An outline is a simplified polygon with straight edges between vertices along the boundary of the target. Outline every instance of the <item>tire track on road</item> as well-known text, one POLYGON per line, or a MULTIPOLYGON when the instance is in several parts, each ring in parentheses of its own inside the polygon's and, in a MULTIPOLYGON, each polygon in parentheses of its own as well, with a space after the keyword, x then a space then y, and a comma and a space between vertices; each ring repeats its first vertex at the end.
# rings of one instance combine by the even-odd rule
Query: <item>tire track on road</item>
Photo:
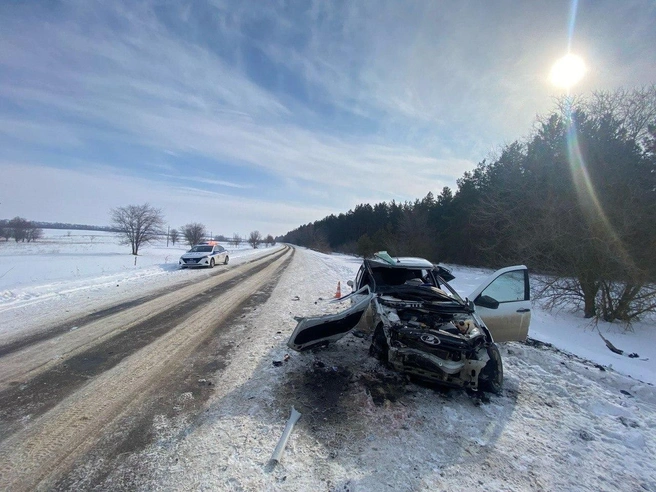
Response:
POLYGON ((173 432, 168 445, 185 436, 204 421, 204 412, 208 409, 207 402, 222 396, 230 378, 234 377, 229 369, 230 365, 241 362, 236 354, 240 354, 240 347, 252 344, 253 329, 249 321, 254 313, 258 312, 270 297, 292 261, 291 256, 272 278, 239 306, 199 344, 192 354, 183 361, 178 362, 178 368, 170 374, 165 383, 150 391, 148 399, 137 408, 123 414, 109 425, 104 427, 102 437, 74 462, 53 486, 51 490, 139 490, 144 488, 132 478, 149 473, 149 467, 139 459, 142 452, 148 453, 148 448, 162 444, 161 424, 166 421, 167 432, 173 432), (179 429, 173 421, 181 425, 179 429))
POLYGON ((98 310, 83 316, 76 316, 50 327, 45 330, 25 336, 19 339, 6 342, 0 346, 0 357, 2 357, 25 348, 36 343, 52 339, 65 334, 73 329, 79 329, 89 324, 129 308, 134 307, 193 285, 199 286, 204 282, 212 282, 215 278, 230 272, 236 268, 263 260, 279 253, 280 249, 273 251, 241 263, 228 269, 210 270, 211 278, 185 280, 175 285, 160 289, 146 296, 103 306, 98 310))
POLYGON ((185 301, 192 300, 208 290, 242 275, 260 265, 273 261, 287 249, 281 249, 271 255, 266 255, 246 264, 242 264, 233 269, 169 293, 130 309, 130 318, 126 319, 125 312, 111 314, 65 333, 58 338, 44 340, 0 358, 0 393, 11 387, 20 385, 39 374, 60 365, 64 359, 70 358, 87 350, 91 346, 99 344, 120 333, 134 328, 165 311, 185 301))
POLYGON ((183 360, 238 306, 278 271, 294 252, 287 249, 269 265, 204 305, 175 327, 108 370, 90 381, 24 430, 16 433, 0 445, 0 490, 31 490, 35 488, 47 488, 75 459, 96 442, 104 426, 132 408, 138 408, 147 397, 149 390, 161 384, 176 367, 176 363, 183 360))
MULTIPOLYGON (((276 255, 229 272, 211 282, 204 282, 199 293, 196 287, 189 293, 183 293, 177 303, 170 305, 170 295, 147 305, 120 313, 112 313, 112 325, 106 326, 99 321, 101 329, 109 332, 107 336, 95 338, 92 343, 80 345, 78 340, 72 340, 79 345, 71 347, 67 360, 58 360, 52 350, 57 347, 39 345, 1 360, 0 365, 3 375, 0 379, 10 377, 12 369, 24 377, 33 376, 29 381, 7 387, 0 392, 0 441, 26 425, 23 419, 28 416, 30 420, 44 413, 93 377, 113 367, 123 359, 173 328, 214 296, 233 287, 255 272, 260 271, 287 251, 283 250, 276 255), (151 314, 143 316, 144 311, 151 314)), ((181 294, 172 293, 176 297, 181 294)))

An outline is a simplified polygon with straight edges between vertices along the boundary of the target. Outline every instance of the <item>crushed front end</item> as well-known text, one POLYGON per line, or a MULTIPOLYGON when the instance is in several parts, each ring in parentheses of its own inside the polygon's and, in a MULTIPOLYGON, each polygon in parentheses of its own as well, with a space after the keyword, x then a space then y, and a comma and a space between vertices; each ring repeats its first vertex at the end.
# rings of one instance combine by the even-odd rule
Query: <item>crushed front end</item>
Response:
POLYGON ((402 299, 397 296, 381 295, 373 300, 376 311, 376 327, 371 353, 388 362, 394 369, 424 380, 444 385, 478 390, 479 374, 489 360, 488 347, 492 341, 482 321, 471 311, 464 306, 456 306, 451 302, 440 302, 402 299))

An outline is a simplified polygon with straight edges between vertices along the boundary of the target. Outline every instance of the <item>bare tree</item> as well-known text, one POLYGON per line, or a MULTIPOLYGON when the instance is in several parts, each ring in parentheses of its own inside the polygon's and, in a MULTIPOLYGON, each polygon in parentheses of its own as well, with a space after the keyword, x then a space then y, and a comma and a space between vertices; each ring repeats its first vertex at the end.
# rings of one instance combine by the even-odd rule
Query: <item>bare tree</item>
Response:
POLYGON ((170 229, 169 234, 169 240, 171 241, 172 245, 175 245, 179 238, 179 232, 177 229, 173 228, 174 229, 170 229))
POLYGON ((267 235, 264 241, 266 246, 271 245, 275 245, 275 240, 271 234, 267 235))
POLYGON ((588 113, 607 116, 611 114, 627 133, 628 137, 634 140, 641 141, 649 134, 649 128, 656 120, 656 84, 631 89, 619 88, 613 91, 595 91, 590 98, 581 100, 581 104, 588 113))
POLYGON ((20 241, 25 242, 27 238, 27 231, 31 224, 27 219, 17 216, 10 220, 8 224, 10 231, 11 236, 15 239, 16 243, 20 241))
POLYGON ((257 248, 260 243, 262 239, 261 233, 256 230, 251 232, 249 236, 248 243, 255 249, 257 248))
POLYGON ((182 227, 182 233, 190 247, 201 242, 203 238, 207 235, 205 225, 198 223, 189 223, 182 227))
POLYGON ((238 247, 243 241, 242 237, 239 234, 235 233, 234 233, 232 238, 232 242, 235 247, 238 247))
POLYGON ((114 208, 110 212, 112 227, 119 231, 119 236, 121 239, 121 244, 130 244, 133 255, 137 255, 140 246, 155 240, 162 231, 164 220, 162 211, 146 203, 142 205, 130 205, 123 207, 114 208))

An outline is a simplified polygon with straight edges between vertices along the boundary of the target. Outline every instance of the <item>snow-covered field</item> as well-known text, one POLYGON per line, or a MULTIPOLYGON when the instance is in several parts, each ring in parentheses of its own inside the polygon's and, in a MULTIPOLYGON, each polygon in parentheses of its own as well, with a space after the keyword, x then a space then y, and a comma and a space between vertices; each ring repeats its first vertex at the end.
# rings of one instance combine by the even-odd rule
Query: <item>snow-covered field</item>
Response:
MULTIPOLYGON (((182 243, 166 246, 166 240, 142 246, 135 261, 128 245, 121 245, 115 234, 96 231, 77 231, 45 230, 43 239, 33 243, 0 242, 0 336, 5 341, 36 329, 46 322, 51 324, 65 319, 67 314, 87 308, 92 310, 130 298, 183 282, 205 277, 209 273, 204 269, 178 269, 178 258, 189 248, 182 243)), ((229 252, 230 264, 238 264, 265 251, 264 245, 255 250, 244 242, 237 248, 227 243, 221 243, 229 252)))
MULTIPOLYGON (((560 349, 517 343, 504 344, 501 349, 505 370, 504 393, 482 402, 461 391, 440 392, 408 382, 367 355, 369 340, 352 336, 316 353, 291 354, 285 343, 295 324, 293 317, 335 311, 339 305, 329 302, 339 280, 344 294, 361 261, 345 255, 326 255, 299 248, 269 299, 241 318, 235 338, 225 341, 234 348, 203 414, 191 422, 184 409, 192 393, 180 394, 172 415, 159 415, 152 422, 154 441, 119 463, 105 481, 104 488, 124 488, 176 490, 314 490, 345 491, 370 490, 656 490, 656 369, 655 328, 651 322, 636 323, 630 333, 615 325, 598 325, 603 334, 622 350, 639 353, 641 359, 630 359, 610 352, 592 326, 577 313, 548 313, 535 304, 529 336, 560 349), (303 413, 280 463, 274 467, 268 461, 293 405, 303 413)), ((185 249, 160 244, 145 248, 136 262, 113 236, 94 233, 96 239, 74 232, 33 244, 0 243, 0 335, 5 342, 85 310, 93 310, 208 275, 207 270, 177 270, 177 258, 185 249)), ((490 273, 484 270, 451 266, 457 278, 451 283, 465 296, 490 273)), ((228 246, 232 263, 246 261, 264 250, 247 247, 235 251, 228 246)), ((78 483, 85 487, 83 472, 78 483)))

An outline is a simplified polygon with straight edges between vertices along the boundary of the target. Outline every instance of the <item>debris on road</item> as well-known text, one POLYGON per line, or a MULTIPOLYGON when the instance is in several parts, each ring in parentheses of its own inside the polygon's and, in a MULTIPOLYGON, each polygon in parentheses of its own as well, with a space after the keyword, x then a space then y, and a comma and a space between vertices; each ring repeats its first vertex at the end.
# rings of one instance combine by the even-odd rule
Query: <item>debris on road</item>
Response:
POLYGON ((291 409, 291 413, 290 417, 287 422, 286 426, 280 439, 271 457, 270 461, 276 463, 280 462, 281 457, 294 426, 301 416, 301 415, 292 405, 291 409))
POLYGON ((285 354, 282 360, 275 360, 272 362, 274 367, 279 367, 283 365, 283 362, 287 362, 290 358, 290 356, 289 354, 285 354))

